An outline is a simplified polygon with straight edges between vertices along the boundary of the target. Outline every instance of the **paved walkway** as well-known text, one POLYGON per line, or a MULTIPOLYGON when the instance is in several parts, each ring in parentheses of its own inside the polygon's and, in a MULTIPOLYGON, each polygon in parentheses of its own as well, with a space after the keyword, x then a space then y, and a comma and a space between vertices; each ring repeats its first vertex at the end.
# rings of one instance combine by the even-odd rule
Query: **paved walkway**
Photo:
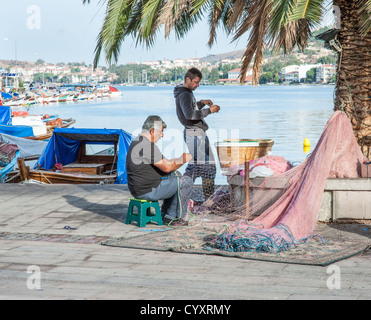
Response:
MULTIPOLYGON (((99 240, 105 237, 130 237, 143 234, 143 229, 123 223, 130 195, 126 186, 118 185, 89 186, 85 185, 71 185, 1 184, 0 189, 1 210, 0 215, 0 299, 180 299, 371 299, 371 250, 327 267, 322 267, 254 261, 208 255, 186 254, 101 246, 99 240), (80 242, 74 241, 74 236, 85 236, 80 242), (46 239, 40 238, 44 234, 57 235, 46 239), (62 242, 61 234, 67 236, 62 242)), ((339 240, 349 238, 371 240, 371 226, 359 224, 345 225, 321 225, 316 226, 322 235, 330 234, 339 240)))

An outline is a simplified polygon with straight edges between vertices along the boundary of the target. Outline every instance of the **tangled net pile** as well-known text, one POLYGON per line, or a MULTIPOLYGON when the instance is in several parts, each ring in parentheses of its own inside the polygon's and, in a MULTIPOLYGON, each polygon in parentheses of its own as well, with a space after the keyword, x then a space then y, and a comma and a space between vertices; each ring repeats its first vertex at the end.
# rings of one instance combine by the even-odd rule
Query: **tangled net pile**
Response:
POLYGON ((362 153, 355 139, 350 121, 344 112, 338 111, 332 115, 325 128, 313 153, 301 164, 283 173, 259 179, 260 183, 250 181, 250 197, 249 205, 236 206, 231 200, 229 186, 222 186, 202 205, 195 208, 189 220, 189 225, 200 225, 218 230, 214 243, 219 250, 236 251, 273 252, 285 251, 298 244, 305 242, 310 238, 317 237, 324 242, 322 238, 313 234, 317 221, 323 193, 327 178, 355 178, 360 177, 360 164, 367 160, 362 153))

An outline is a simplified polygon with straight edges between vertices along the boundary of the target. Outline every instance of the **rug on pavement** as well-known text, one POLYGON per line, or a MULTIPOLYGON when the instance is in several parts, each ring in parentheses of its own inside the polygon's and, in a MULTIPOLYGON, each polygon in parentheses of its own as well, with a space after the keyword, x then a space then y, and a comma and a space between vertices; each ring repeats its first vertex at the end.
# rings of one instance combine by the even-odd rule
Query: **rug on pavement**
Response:
POLYGON ((128 248, 153 250, 162 251, 170 251, 180 253, 207 254, 220 255, 226 257, 233 257, 245 259, 264 261, 298 264, 309 265, 325 266, 350 257, 360 253, 366 250, 370 247, 370 243, 363 243, 347 240, 339 242, 329 240, 325 243, 319 242, 314 238, 303 244, 298 245, 289 251, 284 251, 277 253, 234 252, 222 251, 216 248, 213 242, 216 235, 212 230, 200 227, 178 227, 167 231, 159 232, 155 232, 143 235, 127 238, 108 239, 101 242, 101 245, 128 248))
POLYGON ((60 234, 48 234, 26 233, 20 233, 0 232, 0 240, 11 240, 34 241, 57 242, 69 243, 92 244, 99 243, 109 238, 109 237, 105 236, 87 235, 82 235, 60 234))

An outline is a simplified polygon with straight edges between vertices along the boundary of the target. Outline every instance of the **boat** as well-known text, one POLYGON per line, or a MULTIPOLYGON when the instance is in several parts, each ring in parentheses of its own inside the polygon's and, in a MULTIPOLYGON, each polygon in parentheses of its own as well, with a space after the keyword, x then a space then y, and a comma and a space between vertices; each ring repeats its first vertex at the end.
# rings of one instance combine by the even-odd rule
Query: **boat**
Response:
POLYGON ((119 90, 112 86, 109 86, 109 90, 110 94, 112 97, 117 96, 121 96, 122 94, 119 90))
POLYGON ((49 139, 52 135, 53 130, 58 127, 66 128, 77 122, 73 119, 62 119, 58 118, 51 121, 45 121, 44 116, 30 115, 26 111, 21 112, 23 113, 17 112, 12 113, 10 107, 6 106, 0 106, 0 133, 3 133, 15 136, 33 140, 42 140, 49 139))
POLYGON ((7 174, 12 171, 16 165, 19 158, 22 158, 26 161, 37 160, 48 143, 44 141, 32 141, 17 137, 0 133, 0 156, 1 160, 0 167, 0 182, 6 182, 7 178, 7 174))
POLYGON ((0 104, 11 107, 22 106, 30 106, 36 104, 63 103, 74 101, 76 102, 82 100, 91 100, 101 98, 111 98, 118 97, 122 95, 121 91, 110 85, 80 84, 64 84, 60 87, 54 86, 43 86, 40 88, 31 89, 26 92, 21 94, 10 92, 8 93, 2 92, 0 96, 0 104))
MULTIPOLYGON (((23 171, 28 175, 27 180, 37 181, 42 183, 53 184, 103 184, 110 183, 127 184, 126 165, 126 155, 130 144, 133 139, 132 135, 121 129, 97 129, 63 128, 56 128, 46 147, 38 159, 33 169, 23 171), (98 146, 106 151, 104 152, 91 152, 91 146, 98 146)), ((16 175, 18 172, 9 172, 9 177, 16 175)))

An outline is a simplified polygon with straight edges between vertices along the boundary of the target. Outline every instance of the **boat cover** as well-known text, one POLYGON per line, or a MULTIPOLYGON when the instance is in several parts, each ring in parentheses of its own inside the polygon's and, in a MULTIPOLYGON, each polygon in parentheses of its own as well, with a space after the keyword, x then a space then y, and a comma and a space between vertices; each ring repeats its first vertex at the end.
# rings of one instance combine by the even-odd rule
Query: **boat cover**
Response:
POLYGON ((0 133, 1 133, 18 137, 33 137, 34 135, 33 129, 31 126, 21 125, 11 125, 11 108, 8 106, 0 106, 0 133))
POLYGON ((36 156, 40 155, 48 143, 45 141, 30 140, 5 134, 0 133, 0 143, 3 142, 11 144, 17 145, 18 150, 16 152, 15 156, 12 161, 0 170, 0 183, 4 182, 8 173, 13 170, 14 167, 17 163, 17 158, 20 157, 26 158, 32 156, 36 156))
POLYGON ((11 116, 11 108, 6 106, 0 106, 0 124, 5 125, 9 125, 12 123, 10 122, 11 116))
POLYGON ((11 94, 3 92, 1 92, 1 95, 4 100, 12 99, 13 97, 11 94))
POLYGON ((14 136, 1 133, 0 134, 0 142, 4 142, 17 145, 20 152, 20 157, 24 157, 24 158, 32 156, 36 156, 41 154, 47 145, 49 143, 46 141, 42 141, 26 139, 19 137, 14 136))
POLYGON ((106 144, 109 143, 118 142, 117 167, 117 174, 118 176, 115 183, 122 184, 127 184, 126 161, 126 155, 131 142, 134 138, 132 135, 121 129, 97 129, 75 128, 56 128, 45 149, 35 165, 35 169, 40 167, 44 169, 50 170, 57 162, 66 165, 76 161, 78 154, 81 142, 84 141, 97 144, 102 143, 106 144))

